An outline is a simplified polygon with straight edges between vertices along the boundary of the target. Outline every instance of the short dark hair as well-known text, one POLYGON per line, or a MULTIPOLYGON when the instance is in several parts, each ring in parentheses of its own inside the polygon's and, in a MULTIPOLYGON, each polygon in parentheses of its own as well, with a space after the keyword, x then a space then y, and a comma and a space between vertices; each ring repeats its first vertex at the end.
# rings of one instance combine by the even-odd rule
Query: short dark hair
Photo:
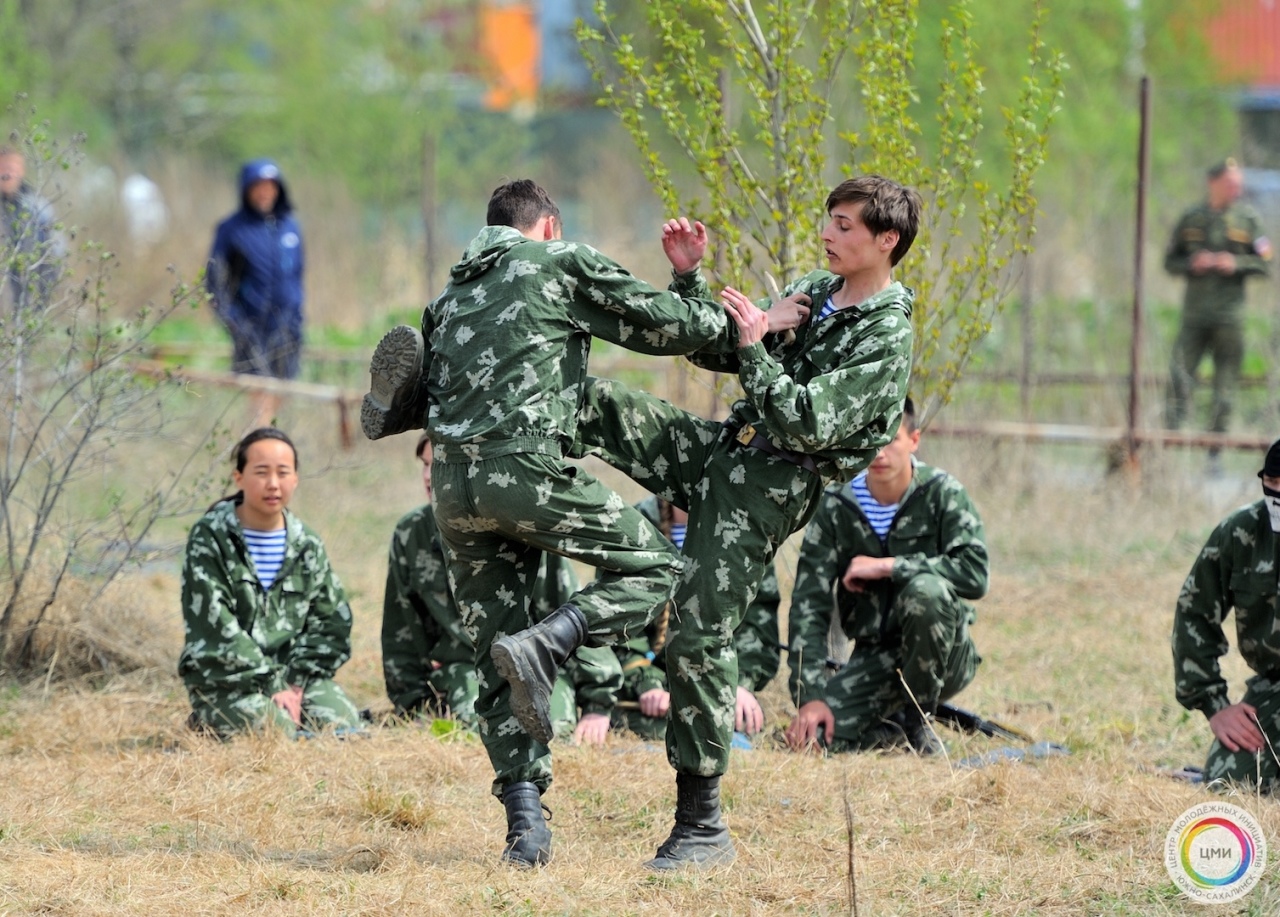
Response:
POLYGON ((864 224, 875 236, 894 229, 898 234, 898 241, 891 253, 891 265, 897 265, 910 249, 918 232, 923 200, 915 190, 878 175, 866 175, 844 181, 829 193, 825 207, 828 213, 837 205, 843 203, 862 204, 861 219, 864 224))
POLYGON ((909 395, 904 400, 903 407, 902 422, 906 427, 908 434, 915 432, 918 428, 917 417, 913 401, 909 395))
POLYGON ((277 428, 271 427, 261 427, 250 432, 238 443, 234 451, 235 465, 236 471, 243 472, 247 462, 247 452, 250 446, 257 442, 270 439, 281 441, 287 445, 293 454, 295 470, 298 468, 298 459, 296 447, 285 433, 277 428))
POLYGON ((489 201, 486 219, 487 225, 509 226, 521 231, 529 230, 543 217, 550 216, 559 221, 560 212, 556 204, 543 188, 531 179, 519 179, 505 183, 494 190, 489 201))
POLYGON ((430 443, 430 438, 429 433, 424 432, 417 441, 415 448, 415 458, 421 459, 424 451, 430 443))
POLYGON ((1234 158, 1228 157, 1211 165, 1206 171, 1207 178, 1211 180, 1219 178, 1230 169, 1238 169, 1238 163, 1234 158))

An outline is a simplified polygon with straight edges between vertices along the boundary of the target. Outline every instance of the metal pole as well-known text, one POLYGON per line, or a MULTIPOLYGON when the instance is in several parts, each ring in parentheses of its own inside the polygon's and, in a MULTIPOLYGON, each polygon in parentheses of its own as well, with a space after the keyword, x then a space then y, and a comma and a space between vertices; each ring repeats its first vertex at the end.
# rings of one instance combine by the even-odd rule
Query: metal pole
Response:
POLYGON ((1131 345, 1131 371, 1126 445, 1129 464, 1134 467, 1137 461, 1138 431, 1140 420, 1141 365, 1144 301, 1144 254, 1146 238, 1146 206, 1149 175, 1150 85, 1149 76, 1143 75, 1140 81, 1140 128, 1138 158, 1137 204, 1134 262, 1134 288, 1131 345))

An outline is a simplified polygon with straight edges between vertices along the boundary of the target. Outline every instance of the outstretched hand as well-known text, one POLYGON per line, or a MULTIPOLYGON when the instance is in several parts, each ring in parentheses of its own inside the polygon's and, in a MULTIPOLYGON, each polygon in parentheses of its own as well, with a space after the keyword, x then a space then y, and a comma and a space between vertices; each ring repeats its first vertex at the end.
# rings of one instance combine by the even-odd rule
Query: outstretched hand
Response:
POLYGON ((272 695, 271 700, 288 715, 295 725, 301 725, 301 712, 303 697, 303 688, 299 686, 291 686, 272 695))
POLYGON ((811 750, 821 752, 821 740, 830 741, 835 729, 834 714, 830 707, 823 700, 812 700, 801 706, 785 733, 787 744, 794 751, 802 751, 811 750))
POLYGON ((764 717, 762 709, 754 694, 742 685, 737 688, 735 707, 735 729, 748 735, 754 735, 762 731, 764 724, 764 717))
POLYGON ((590 745, 604 745, 610 724, 609 717, 603 714, 595 713, 589 713, 583 715, 580 719, 573 734, 573 743, 577 745, 585 744, 590 745))
POLYGON ((1251 705, 1242 702, 1228 706, 1210 718, 1209 723, 1214 735, 1222 745, 1232 752, 1244 751, 1249 752, 1258 752, 1264 747, 1265 738, 1257 720, 1257 709, 1251 705))
POLYGON ((793 330, 806 322, 809 318, 811 310, 811 299, 808 294, 797 292, 787 297, 779 299, 768 309, 768 333, 778 333, 793 330))
POLYGON ((760 309, 746 296, 732 287, 726 287, 722 293, 722 301, 725 309, 739 328, 738 349, 747 347, 762 340, 763 336, 769 329, 769 314, 760 309))
POLYGON ((705 226, 699 221, 690 222, 685 216, 667 221, 663 226, 662 235, 663 250, 676 273, 681 274, 691 271, 699 265, 708 243, 708 238, 705 226))

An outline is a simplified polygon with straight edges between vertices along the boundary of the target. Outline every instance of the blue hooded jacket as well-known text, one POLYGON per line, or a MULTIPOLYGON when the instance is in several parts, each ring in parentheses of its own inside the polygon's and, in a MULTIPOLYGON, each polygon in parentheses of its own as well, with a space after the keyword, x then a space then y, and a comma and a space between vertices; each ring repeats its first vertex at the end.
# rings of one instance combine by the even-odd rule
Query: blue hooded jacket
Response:
POLYGON ((304 254, 300 229, 293 215, 287 189, 278 166, 271 159, 258 159, 245 163, 240 172, 240 208, 217 226, 206 275, 206 285, 213 296, 216 311, 231 332, 268 334, 284 328, 300 337, 303 318, 303 280, 304 254), (247 191, 252 184, 263 179, 274 180, 279 187, 279 194, 273 210, 267 214, 260 213, 248 203, 247 191))

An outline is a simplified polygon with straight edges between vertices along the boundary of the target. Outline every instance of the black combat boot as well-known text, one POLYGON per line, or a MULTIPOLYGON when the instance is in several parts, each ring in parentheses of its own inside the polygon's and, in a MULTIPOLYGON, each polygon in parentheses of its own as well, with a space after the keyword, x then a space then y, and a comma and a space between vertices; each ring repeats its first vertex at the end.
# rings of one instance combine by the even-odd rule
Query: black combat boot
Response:
POLYGON ((526 732, 538 742, 548 745, 554 736, 550 715, 550 699, 559 668, 584 643, 587 632, 587 623, 582 611, 573 605, 567 604, 559 608, 538 624, 517 633, 499 638, 492 643, 491 656, 497 671, 510 685, 512 712, 526 732))
POLYGON ((944 750, 941 742, 932 727, 934 704, 928 704, 924 710, 909 702, 902 712, 902 726, 908 743, 912 750, 922 757, 940 754, 944 750))
POLYGON ((551 858, 551 832, 547 825, 550 814, 547 810, 545 816, 540 791, 536 784, 527 781, 509 785, 503 790, 502 799, 507 815, 508 832, 502 858, 503 862, 523 867, 530 867, 547 864, 551 858))
POLYGON ((658 848, 656 857, 645 864, 646 868, 654 870, 702 869, 729 863, 735 859, 736 852, 728 830, 722 819, 720 804, 720 777, 703 777, 677 772, 677 802, 674 827, 667 840, 658 848))
POLYGON ((361 409, 361 427, 367 438, 373 440, 415 429, 423 429, 427 407, 423 374, 425 346, 421 331, 408 325, 399 325, 387 332, 377 345, 370 362, 370 392, 364 396, 361 409))

